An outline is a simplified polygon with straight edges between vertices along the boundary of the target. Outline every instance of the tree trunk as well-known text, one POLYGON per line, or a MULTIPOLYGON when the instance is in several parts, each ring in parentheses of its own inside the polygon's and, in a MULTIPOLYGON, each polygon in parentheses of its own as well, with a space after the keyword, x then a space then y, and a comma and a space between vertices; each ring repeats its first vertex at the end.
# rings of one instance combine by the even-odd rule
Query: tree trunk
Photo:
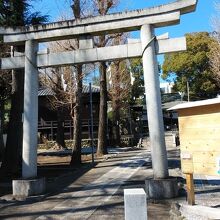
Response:
POLYGON ((74 123, 73 144, 72 155, 70 165, 73 166, 77 166, 81 164, 81 122, 81 110, 82 106, 81 102, 82 98, 82 65, 79 65, 75 68, 77 69, 76 78, 76 85, 75 97, 74 116, 73 125, 74 123))
POLYGON ((56 140, 57 144, 59 147, 59 148, 63 149, 61 148, 66 148, 65 144, 64 131, 64 125, 63 127, 64 119, 64 115, 63 106, 59 107, 58 106, 57 113, 57 133, 56 140))
POLYGON ((119 126, 120 116, 120 109, 118 107, 119 103, 118 105, 118 100, 114 100, 113 107, 113 120, 112 124, 113 124, 112 130, 113 134, 113 138, 112 142, 114 146, 119 146, 121 145, 120 136, 120 130, 119 126))
POLYGON ((2 161, 4 152, 4 147, 5 147, 4 145, 3 136, 4 120, 5 106, 4 108, 5 101, 3 100, 1 100, 0 107, 0 161, 2 161))
POLYGON ((16 176, 20 176, 21 174, 21 162, 22 146, 23 124, 22 120, 23 106, 24 83, 24 70, 17 70, 12 73, 12 88, 11 103, 10 118, 8 128, 6 145, 5 152, 1 169, 3 173, 11 174, 16 176))
POLYGON ((108 153, 107 148, 107 94, 106 77, 106 73, 107 67, 104 61, 100 65, 99 72, 100 70, 100 100, 99 119, 98 138, 98 144, 97 151, 97 155, 103 155, 108 153))
POLYGON ((114 64, 112 72, 111 70, 112 78, 113 94, 112 98, 112 102, 113 120, 113 139, 112 141, 114 146, 120 146, 120 131, 119 127, 120 115, 120 98, 121 94, 120 79, 120 61, 115 61, 114 64))

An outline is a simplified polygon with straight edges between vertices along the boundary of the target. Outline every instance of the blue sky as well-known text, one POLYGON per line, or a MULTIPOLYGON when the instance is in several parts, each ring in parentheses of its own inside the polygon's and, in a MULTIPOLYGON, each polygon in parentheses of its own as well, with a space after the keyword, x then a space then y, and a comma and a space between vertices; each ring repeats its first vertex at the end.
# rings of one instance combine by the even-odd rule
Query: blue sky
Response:
MULTIPOLYGON (((188 14, 182 15, 180 24, 178 25, 157 29, 156 32, 157 35, 168 32, 170 37, 179 37, 184 36, 185 33, 197 32, 202 31, 206 31, 211 32, 212 30, 211 19, 216 13, 214 5, 215 0, 203 0, 199 0, 196 11, 192 13, 188 14)), ((73 0, 36 0, 35 4, 33 5, 33 9, 39 11, 43 14, 48 14, 50 17, 50 21, 55 21, 63 15, 67 16, 71 16, 71 10, 69 6, 73 0)), ((117 11, 129 10, 145 8, 162 4, 166 4, 171 2, 175 0, 120 0, 120 5, 114 10, 117 11)), ((158 56, 159 63, 163 63, 163 56, 158 56)), ((138 32, 132 35, 139 38, 138 32)))
MULTIPOLYGON (((180 25, 164 28, 160 28, 157 33, 169 32, 171 37, 181 36, 185 33, 200 31, 212 31, 211 22, 211 18, 215 13, 214 4, 215 0, 199 0, 196 12, 188 14, 182 16, 180 25)), ((67 15, 71 13, 69 6, 72 1, 70 0, 36 0, 33 6, 34 10, 39 10, 44 14, 48 14, 50 17, 50 21, 56 21, 56 19, 62 15, 67 15)), ((116 10, 119 11, 137 9, 149 7, 168 3, 174 0, 121 0, 121 3, 116 10)))

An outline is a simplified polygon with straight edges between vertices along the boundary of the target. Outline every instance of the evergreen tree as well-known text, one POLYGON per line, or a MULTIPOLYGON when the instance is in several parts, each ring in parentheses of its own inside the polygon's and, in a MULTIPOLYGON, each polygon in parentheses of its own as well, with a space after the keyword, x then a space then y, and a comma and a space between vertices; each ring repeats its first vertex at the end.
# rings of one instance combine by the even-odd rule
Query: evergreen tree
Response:
POLYGON ((49 16, 42 16, 40 12, 37 12, 31 13, 30 8, 31 10, 30 0, 0 0, 0 26, 17 26, 34 25, 42 23, 47 21, 48 17, 49 16))
POLYGON ((219 87, 217 84, 216 78, 212 71, 211 67, 209 53, 210 55, 211 48, 215 47, 216 41, 206 32, 199 32, 201 33, 188 34, 186 35, 187 43, 187 51, 178 53, 174 53, 165 55, 165 59, 164 63, 162 67, 163 71, 162 77, 165 79, 169 77, 171 73, 176 75, 176 80, 174 89, 179 92, 187 92, 187 81, 189 85, 190 95, 191 99, 202 99, 215 97, 219 91, 219 87))
POLYGON ((144 87, 144 82, 143 67, 142 60, 138 58, 139 59, 134 59, 130 60, 130 71, 132 75, 133 81, 131 89, 131 91, 129 103, 132 105, 140 105, 145 104, 144 99, 145 88, 144 87))
MULTIPOLYGON (((22 132, 23 128, 22 123, 23 101, 24 89, 24 70, 17 70, 12 72, 12 90, 10 100, 11 98, 11 103, 10 118, 7 135, 7 141, 4 156, 3 162, 1 168, 1 172, 9 174, 20 175, 21 160, 22 138, 22 132)), ((30 0, 0 0, 0 25, 5 26, 14 26, 12 27, 28 25, 32 23, 35 24, 43 23, 47 20, 47 16, 41 16, 40 12, 31 13, 30 10, 30 0)), ((14 47, 14 51, 24 52, 24 45, 14 47)))

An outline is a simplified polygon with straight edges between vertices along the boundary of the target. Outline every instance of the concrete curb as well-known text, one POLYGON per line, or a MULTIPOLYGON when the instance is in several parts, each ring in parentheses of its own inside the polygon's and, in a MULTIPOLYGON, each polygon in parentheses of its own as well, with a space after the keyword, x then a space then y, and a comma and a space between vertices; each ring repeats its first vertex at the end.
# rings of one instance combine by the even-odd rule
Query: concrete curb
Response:
POLYGON ((220 219, 220 209, 218 208, 206 207, 208 206, 195 205, 193 206, 180 204, 180 210, 183 216, 190 220, 190 219, 195 219, 195 217, 198 217, 200 219, 220 219), (189 219, 187 215, 191 216, 191 218, 189 216, 189 219))

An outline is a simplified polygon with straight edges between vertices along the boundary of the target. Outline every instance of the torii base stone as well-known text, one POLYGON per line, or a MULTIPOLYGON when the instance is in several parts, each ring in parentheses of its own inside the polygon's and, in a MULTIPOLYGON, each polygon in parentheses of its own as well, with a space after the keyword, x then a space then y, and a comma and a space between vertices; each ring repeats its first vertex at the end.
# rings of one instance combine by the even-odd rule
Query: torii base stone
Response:
POLYGON ((38 178, 34 179, 22 179, 14 180, 12 181, 13 195, 15 198, 18 197, 27 197, 31 196, 40 195, 44 193, 45 193, 46 189, 45 178, 38 178))

